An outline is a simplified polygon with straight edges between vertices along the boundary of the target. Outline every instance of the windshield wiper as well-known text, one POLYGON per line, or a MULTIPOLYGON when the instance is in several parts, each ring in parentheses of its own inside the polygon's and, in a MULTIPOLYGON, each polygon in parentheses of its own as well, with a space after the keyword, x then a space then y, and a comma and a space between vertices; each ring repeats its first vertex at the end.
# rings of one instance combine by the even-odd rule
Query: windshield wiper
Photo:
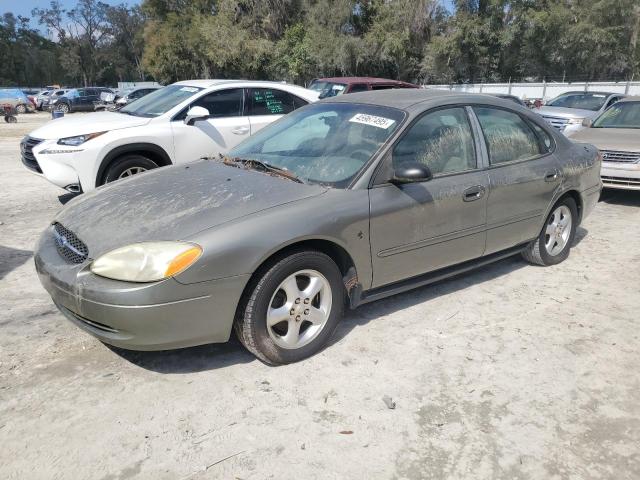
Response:
POLYGON ((236 167, 240 166, 244 166, 245 168, 260 169, 268 173, 272 173, 299 183, 304 184, 305 182, 297 176, 288 170, 283 168, 274 166, 262 161, 253 159, 247 159, 236 157, 231 157, 220 155, 221 159, 224 164, 236 167))

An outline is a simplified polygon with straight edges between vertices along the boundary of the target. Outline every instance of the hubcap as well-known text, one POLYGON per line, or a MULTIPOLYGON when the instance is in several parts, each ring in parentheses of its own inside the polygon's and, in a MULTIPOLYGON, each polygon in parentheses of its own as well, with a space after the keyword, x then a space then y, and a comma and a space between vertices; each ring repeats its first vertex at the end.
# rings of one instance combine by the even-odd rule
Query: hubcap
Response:
POLYGON ((545 235, 545 249, 549 255, 554 256, 562 252, 567 244, 571 233, 572 225, 572 218, 570 209, 567 206, 563 205, 553 211, 546 226, 545 235))
POLYGON ((132 167, 127 169, 120 174, 118 178, 120 179, 124 178, 146 171, 147 169, 143 167, 132 167))
POLYGON ((267 312, 267 330, 272 340, 279 346, 286 349, 294 349, 299 348, 307 344, 317 337, 326 324, 331 311, 332 301, 332 294, 329 282, 320 272, 313 270, 301 270, 287 277, 278 287, 272 297, 267 312))

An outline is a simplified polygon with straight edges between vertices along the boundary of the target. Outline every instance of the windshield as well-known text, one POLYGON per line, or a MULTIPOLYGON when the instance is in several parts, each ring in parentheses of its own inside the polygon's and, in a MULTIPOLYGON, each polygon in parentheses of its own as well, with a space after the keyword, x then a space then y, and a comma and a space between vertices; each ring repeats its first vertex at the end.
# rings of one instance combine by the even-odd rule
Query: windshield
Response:
POLYGON ((595 111, 597 111, 601 109, 608 97, 606 94, 588 93, 567 93, 555 98, 546 104, 548 106, 568 108, 581 109, 595 111))
POLYGON ((344 189, 356 174, 361 170, 398 127, 404 117, 404 112, 393 108, 347 103, 326 103, 312 105, 295 111, 251 137, 229 152, 228 157, 259 161, 274 167, 288 170, 306 183, 316 183, 344 189))
POLYGON ((203 89, 202 88, 182 85, 171 85, 166 87, 159 89, 143 97, 119 110, 119 112, 131 115, 145 117, 156 117, 162 115, 203 89))
POLYGON ((640 129, 640 102, 624 102, 615 104, 608 109, 596 119, 592 126, 594 128, 623 128, 640 129))
POLYGON ((346 89, 346 84, 325 81, 321 81, 315 80, 309 85, 309 89, 320 92, 320 98, 324 98, 331 97, 343 94, 346 89))

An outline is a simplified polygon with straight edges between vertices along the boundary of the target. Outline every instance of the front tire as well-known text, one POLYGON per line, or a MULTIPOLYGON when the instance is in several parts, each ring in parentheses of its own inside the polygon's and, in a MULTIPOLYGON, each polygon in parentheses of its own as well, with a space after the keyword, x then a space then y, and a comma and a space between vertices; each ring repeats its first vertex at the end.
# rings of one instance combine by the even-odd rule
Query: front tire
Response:
POLYGON ((27 110, 27 109, 26 105, 22 104, 20 104, 16 106, 15 109, 18 114, 25 114, 27 110))
POLYGON ((571 197, 566 197, 554 205, 537 239, 530 244, 522 253, 523 258, 533 264, 544 266, 554 265, 562 262, 569 256, 572 243, 573 243, 578 223, 578 210, 575 202, 571 197))
POLYGON ((55 109, 58 111, 62 112, 65 114, 69 113, 70 112, 70 108, 68 104, 64 103, 60 103, 62 104, 57 105, 55 109))
POLYGON ((158 168, 159 165, 152 160, 142 155, 136 154, 129 154, 119 158, 109 166, 104 177, 104 183, 108 183, 147 171, 153 169, 158 168))
POLYGON ((312 356, 326 346, 343 314, 345 299, 345 292, 340 271, 334 261, 323 253, 312 250, 302 250, 275 261, 258 273, 253 280, 240 304, 234 328, 239 339, 248 350, 265 363, 276 365, 296 362, 312 356))

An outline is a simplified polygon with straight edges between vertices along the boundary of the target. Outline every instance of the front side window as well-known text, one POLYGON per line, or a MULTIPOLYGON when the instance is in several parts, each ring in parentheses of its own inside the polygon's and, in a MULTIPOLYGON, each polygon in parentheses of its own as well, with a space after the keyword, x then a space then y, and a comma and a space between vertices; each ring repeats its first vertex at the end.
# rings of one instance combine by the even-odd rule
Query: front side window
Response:
POLYGON ((276 167, 286 169, 307 183, 317 183, 339 188, 345 188, 396 130, 404 117, 404 112, 393 108, 346 103, 323 103, 310 106, 292 113, 281 120, 264 128, 229 152, 228 156, 260 161, 276 167))
POLYGON ((531 158, 540 155, 540 146, 537 138, 530 126, 518 114, 505 110, 487 107, 473 107, 482 129, 489 154, 490 164, 494 165, 514 161, 531 158))
POLYGON ((215 91, 203 96, 190 105, 189 108, 196 106, 202 107, 208 110, 210 118, 233 117, 242 116, 243 92, 243 88, 235 88, 215 91))
POLYGON ((283 115, 291 112, 302 105, 303 101, 297 97, 288 92, 277 89, 265 88, 250 88, 248 91, 248 115, 252 116, 269 115, 283 115))
POLYGON ((640 102, 622 102, 614 104, 596 119, 592 126, 594 128, 619 128, 640 129, 640 102))
POLYGON ((119 110, 120 113, 136 116, 147 117, 156 117, 162 115, 186 100, 192 97, 203 89, 202 88, 182 85, 169 85, 169 86, 159 89, 143 97, 138 101, 132 103, 119 110))
POLYGON ((476 168, 477 164, 472 132, 466 112, 463 106, 438 110, 426 114, 417 121, 400 140, 393 150, 393 164, 395 169, 404 164, 419 162, 427 166, 433 175, 458 172, 476 168))

